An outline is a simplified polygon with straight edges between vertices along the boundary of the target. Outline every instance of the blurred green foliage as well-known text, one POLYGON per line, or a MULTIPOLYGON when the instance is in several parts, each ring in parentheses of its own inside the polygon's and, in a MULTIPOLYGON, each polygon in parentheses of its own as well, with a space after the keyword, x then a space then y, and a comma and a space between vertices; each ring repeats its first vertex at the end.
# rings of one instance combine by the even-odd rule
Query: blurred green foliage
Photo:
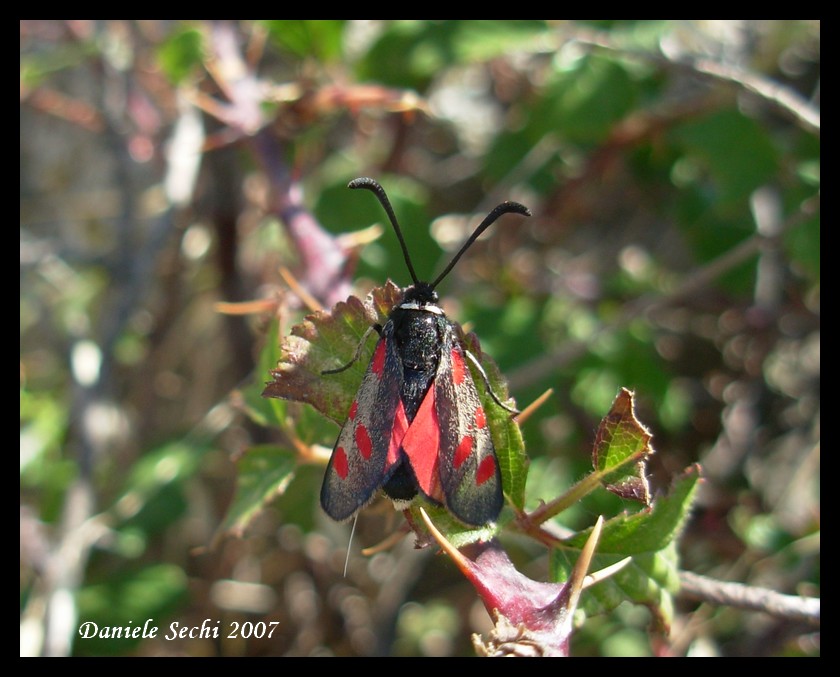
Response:
MULTIPOLYGON (((24 21, 20 23, 21 145, 20 442, 21 654, 250 655, 470 655, 469 633, 488 630, 486 616, 449 563, 396 545, 367 559, 357 552, 399 529, 389 510, 370 508, 358 524, 346 579, 342 578, 348 528, 330 523, 317 510, 318 457, 300 465, 300 445, 331 447, 338 429, 307 407, 258 397, 279 354, 277 343, 306 312, 276 273, 281 264, 306 280, 296 240, 276 205, 278 172, 298 180, 290 191, 328 233, 341 237, 385 220, 376 201, 346 189, 347 180, 369 174, 385 186, 403 225, 418 275, 432 279, 485 212, 502 199, 517 199, 532 208, 532 219, 502 221, 470 251, 439 290, 451 318, 469 325, 508 380, 521 409, 550 386, 555 394, 522 427, 531 467, 523 496, 529 508, 558 497, 591 469, 592 434, 621 386, 636 391, 639 418, 652 430, 655 454, 647 469, 655 492, 672 497, 657 509, 685 529, 680 540, 582 600, 589 617, 573 638, 577 655, 818 655, 818 632, 763 614, 721 610, 678 596, 668 619, 684 630, 665 641, 649 628, 667 614, 620 602, 630 597, 653 609, 661 591, 673 592, 677 567, 788 593, 819 597, 820 248, 819 21, 246 21, 24 21), (266 639, 161 640, 170 621, 196 626, 204 620, 279 621, 282 636, 266 639), (167 202, 167 181, 189 175, 175 141, 188 112, 203 114, 193 148, 203 162, 188 206, 167 202), (152 617, 163 630, 157 639, 84 640, 73 631, 84 620, 106 625, 140 624, 152 617), (705 477, 688 523, 675 495, 695 490, 681 472, 697 462, 705 477), (215 302, 266 301, 250 315, 219 314, 215 302), (260 144, 270 135, 279 151, 266 154, 260 144), (242 121, 261 120, 262 136, 242 121), (703 627, 680 621, 694 613, 703 627)), ((409 280, 395 236, 390 231, 351 252, 343 271, 361 295, 390 278, 403 286, 409 280)), ((604 490, 553 519, 554 529, 586 529, 598 514, 638 516, 637 509, 604 490)), ((573 562, 526 539, 510 537, 511 557, 533 577, 561 576, 573 562)))

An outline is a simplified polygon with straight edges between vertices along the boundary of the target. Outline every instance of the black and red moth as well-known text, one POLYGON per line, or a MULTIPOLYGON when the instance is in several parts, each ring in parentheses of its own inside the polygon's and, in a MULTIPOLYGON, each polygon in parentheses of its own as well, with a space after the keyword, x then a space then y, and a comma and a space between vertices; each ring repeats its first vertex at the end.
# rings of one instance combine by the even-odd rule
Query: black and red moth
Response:
MULTIPOLYGON (((452 515, 468 526, 480 526, 497 519, 503 504, 501 475, 487 419, 467 362, 471 362, 495 403, 513 413, 494 393, 478 360, 466 349, 459 328, 448 319, 439 305, 435 288, 474 241, 505 212, 530 216, 529 210, 517 202, 504 202, 491 211, 433 283, 422 282, 417 279, 399 224, 384 189, 372 178, 358 178, 349 183, 349 189, 371 189, 383 206, 397 234, 413 284, 404 289, 401 301, 391 310, 385 326, 373 325, 380 337, 332 453, 321 490, 321 504, 326 513, 338 522, 350 518, 367 504, 380 489, 400 507, 418 494, 435 503, 444 505, 452 515)), ((367 336, 366 332, 352 362, 340 368, 321 372, 327 374, 339 373, 354 363, 367 336)))

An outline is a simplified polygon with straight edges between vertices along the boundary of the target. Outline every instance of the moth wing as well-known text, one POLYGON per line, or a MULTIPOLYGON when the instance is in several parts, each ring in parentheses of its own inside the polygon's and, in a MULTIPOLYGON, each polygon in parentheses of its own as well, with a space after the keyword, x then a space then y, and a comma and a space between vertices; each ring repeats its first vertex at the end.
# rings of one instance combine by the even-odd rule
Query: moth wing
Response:
POLYGON ((398 408, 403 377, 402 364, 388 326, 386 325, 339 435, 326 470, 320 498, 324 512, 337 521, 346 520, 367 504, 388 477, 394 463, 393 452, 389 458, 389 450, 398 408))
MULTIPOLYGON (((441 440, 436 402, 437 390, 433 381, 425 395, 413 419, 401 441, 401 448, 407 458, 418 487, 426 497, 438 503, 443 502, 440 478, 439 464, 441 440)), ((437 370, 435 378, 440 374, 440 369, 437 370)))
POLYGON ((440 432, 439 474, 446 505, 450 512, 467 525, 480 526, 496 519, 503 505, 501 474, 486 416, 473 379, 466 363, 465 349, 454 336, 454 331, 450 325, 443 344, 440 363, 434 384, 436 417, 440 432))

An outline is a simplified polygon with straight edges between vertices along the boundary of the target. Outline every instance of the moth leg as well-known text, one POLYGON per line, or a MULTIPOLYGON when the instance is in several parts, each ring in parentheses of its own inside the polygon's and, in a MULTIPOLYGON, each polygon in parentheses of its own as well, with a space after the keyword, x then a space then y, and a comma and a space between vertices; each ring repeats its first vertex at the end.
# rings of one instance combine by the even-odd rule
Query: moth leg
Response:
POLYGON ((362 349, 370 334, 374 329, 381 337, 382 331, 382 326, 378 324, 369 326, 363 335, 357 346, 356 351, 352 359, 345 365, 335 369, 325 370, 321 371, 321 375, 327 375, 340 373, 351 367, 360 357, 362 349))
POLYGON ((464 351, 466 355, 479 372, 485 385, 487 391, 496 404, 512 414, 518 414, 522 412, 505 404, 500 399, 495 393, 490 385, 489 380, 483 368, 475 356, 470 351, 465 349, 464 351))

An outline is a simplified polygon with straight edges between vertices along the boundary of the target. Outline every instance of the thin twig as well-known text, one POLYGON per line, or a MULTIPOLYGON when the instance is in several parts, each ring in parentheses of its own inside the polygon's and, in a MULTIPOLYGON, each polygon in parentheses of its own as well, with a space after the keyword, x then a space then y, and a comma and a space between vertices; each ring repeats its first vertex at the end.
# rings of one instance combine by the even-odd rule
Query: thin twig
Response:
POLYGON ((606 50, 686 70, 692 73, 733 84, 759 97, 795 120, 806 130, 820 136, 820 111, 794 90, 758 73, 750 72, 731 64, 713 61, 709 59, 685 57, 678 59, 661 52, 653 52, 623 47, 617 44, 605 33, 594 31, 575 31, 572 37, 579 43, 606 50))
POLYGON ((689 61, 686 65, 696 71, 716 78, 733 83, 759 96, 789 114, 808 130, 818 135, 820 134, 820 111, 816 109, 806 100, 793 90, 765 77, 745 71, 730 64, 716 62, 706 59, 689 61))
POLYGON ((725 582, 709 578, 690 572, 680 571, 681 593, 692 598, 720 605, 724 605, 747 610, 761 611, 780 618, 805 622, 820 627, 820 599, 782 594, 768 589, 730 582, 725 582))

